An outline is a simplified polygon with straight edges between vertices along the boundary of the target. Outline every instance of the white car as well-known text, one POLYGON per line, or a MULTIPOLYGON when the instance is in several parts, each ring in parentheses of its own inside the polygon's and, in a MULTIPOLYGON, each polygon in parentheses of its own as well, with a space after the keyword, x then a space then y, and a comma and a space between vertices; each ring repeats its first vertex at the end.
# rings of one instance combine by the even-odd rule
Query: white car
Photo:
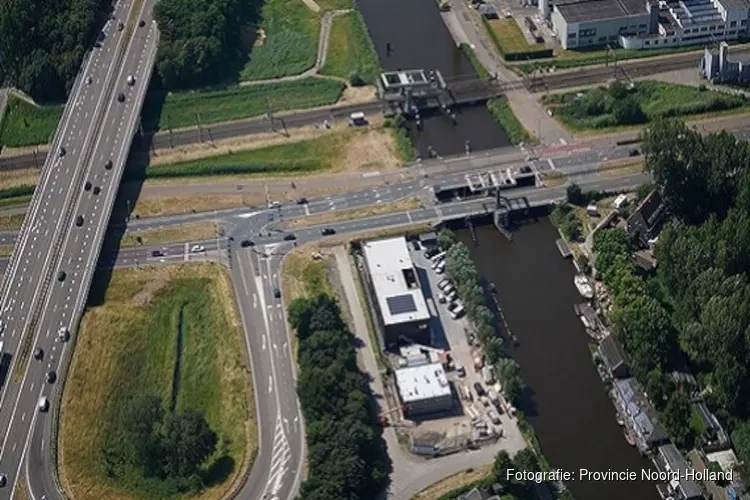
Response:
POLYGON ((127 80, 128 85, 133 86, 135 82, 135 80, 134 76, 130 75, 128 75, 127 80))
POLYGON ((49 402, 46 396, 41 396, 38 403, 38 408, 40 412, 45 412, 48 410, 49 406, 49 402))
POLYGON ((201 245, 193 245, 191 249, 191 252, 194 253, 200 253, 205 251, 205 247, 201 245))
POLYGON ((69 337, 69 333, 68 328, 63 326, 58 330, 58 334, 57 339, 60 342, 65 342, 67 341, 69 337))

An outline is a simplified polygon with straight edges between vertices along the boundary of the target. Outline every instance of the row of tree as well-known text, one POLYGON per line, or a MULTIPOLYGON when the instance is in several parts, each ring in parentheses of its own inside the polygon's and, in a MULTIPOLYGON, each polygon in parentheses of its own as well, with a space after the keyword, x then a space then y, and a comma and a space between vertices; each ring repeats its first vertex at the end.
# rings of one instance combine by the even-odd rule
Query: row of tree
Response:
POLYGON ((166 410, 160 396, 146 394, 135 398, 121 415, 114 435, 104 453, 104 463, 109 475, 118 478, 136 490, 144 491, 154 498, 199 490, 202 486, 206 471, 200 469, 216 449, 218 441, 217 435, 209 426, 202 414, 191 410, 180 412, 166 410))
POLYGON ((387 487, 390 464, 376 419, 372 397, 369 392, 366 378, 357 366, 354 338, 342 319, 338 304, 327 295, 322 294, 313 298, 298 298, 290 303, 288 318, 299 339, 299 374, 297 390, 302 410, 306 419, 309 475, 302 485, 299 498, 305 500, 356 499, 370 499, 387 487))
POLYGON ((111 7, 111 2, 107 0, 7 0, 0 3, 0 82, 20 89, 40 101, 64 101, 75 79, 85 51, 91 46, 111 7))
POLYGON ((471 321, 484 348, 484 353, 490 363, 494 366, 495 374, 502 385, 503 391, 508 400, 517 405, 525 387, 524 383, 520 375, 519 365, 506 355, 501 338, 498 336, 497 319, 491 309, 487 305, 488 301, 478 272, 470 254, 468 247, 457 239, 454 233, 444 228, 438 235, 438 245, 440 249, 446 252, 445 265, 445 272, 454 285, 463 303, 467 316, 471 321))

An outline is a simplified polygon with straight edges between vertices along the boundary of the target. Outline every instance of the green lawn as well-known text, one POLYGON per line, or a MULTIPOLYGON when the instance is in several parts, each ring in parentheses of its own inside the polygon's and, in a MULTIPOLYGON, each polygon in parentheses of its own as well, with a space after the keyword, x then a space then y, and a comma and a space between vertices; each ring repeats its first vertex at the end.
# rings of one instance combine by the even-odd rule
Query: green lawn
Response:
POLYGON ((46 144, 54 133, 63 111, 63 106, 53 105, 38 107, 14 96, 9 95, 6 110, 0 128, 0 144, 9 147, 17 147, 41 144, 46 144))
POLYGON ((314 13, 300 0, 266 0, 261 12, 261 28, 263 32, 258 38, 251 50, 249 60, 241 72, 240 76, 241 80, 251 80, 268 79, 299 74, 313 67, 316 61, 320 23, 320 14, 314 13))
POLYGON ((118 434, 119 417, 131 399, 141 394, 156 394, 162 397, 166 408, 171 400, 177 355, 181 356, 178 375, 177 410, 193 409, 202 412, 210 426, 220 436, 217 451, 205 466, 204 476, 209 485, 206 491, 190 498, 218 498, 226 493, 245 465, 253 461, 257 443, 247 360, 243 338, 236 312, 230 281, 222 268, 214 263, 157 268, 115 271, 106 293, 104 304, 89 308, 83 320, 71 369, 65 384, 60 425, 60 468, 65 490, 78 499, 124 498, 123 493, 132 498, 156 498, 146 484, 154 485, 158 480, 143 480, 136 476, 121 481, 107 475, 103 454, 118 434), (179 355, 177 347, 178 323, 181 311, 183 320, 183 344, 179 355))
POLYGON ((496 99, 492 99, 487 102, 487 107, 490 113, 493 117, 502 127, 506 132, 510 143, 515 145, 522 142, 527 143, 531 143, 537 140, 531 135, 530 135, 519 121, 513 112, 508 102, 507 98, 504 96, 496 99))
POLYGON ((334 164, 351 136, 348 132, 343 134, 327 135, 316 139, 272 146, 254 150, 243 151, 227 155, 218 156, 187 162, 150 167, 146 171, 146 178, 163 178, 242 174, 272 174, 276 175, 310 173, 331 168, 334 164))
POLYGON ((326 63, 320 73, 340 77, 349 80, 355 73, 364 83, 373 84, 382 71, 372 42, 361 14, 357 11, 334 18, 329 41, 326 63))
POLYGON ((526 59, 527 56, 532 58, 541 56, 547 50, 551 56, 551 49, 547 49, 545 45, 537 43, 531 44, 527 41, 521 29, 514 18, 506 19, 486 20, 482 19, 493 42, 500 53, 507 60, 515 60, 519 58, 526 59))
POLYGON ((625 125, 637 125, 662 117, 688 116, 709 113, 746 109, 750 106, 750 100, 744 97, 705 89, 705 88, 651 81, 641 81, 635 83, 633 88, 623 95, 613 96, 611 88, 600 87, 583 92, 552 95, 544 98, 543 102, 553 107, 555 116, 568 127, 578 130, 609 129, 625 125), (623 121, 622 116, 628 114, 617 108, 625 101, 638 104, 642 116, 640 119, 623 121))
POLYGON ((273 84, 238 87, 226 89, 175 93, 167 96, 162 107, 150 101, 157 101, 159 96, 149 96, 144 107, 144 123, 147 128, 157 127, 162 130, 195 126, 198 114, 202 124, 207 124, 234 120, 266 114, 268 105, 275 112, 334 104, 340 97, 343 87, 342 83, 326 79, 311 77, 303 80, 273 84))

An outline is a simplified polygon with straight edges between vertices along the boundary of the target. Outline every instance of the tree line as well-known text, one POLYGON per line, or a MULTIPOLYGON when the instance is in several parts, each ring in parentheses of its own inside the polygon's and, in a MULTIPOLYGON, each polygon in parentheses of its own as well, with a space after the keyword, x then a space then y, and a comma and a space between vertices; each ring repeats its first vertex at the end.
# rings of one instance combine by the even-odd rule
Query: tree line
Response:
POLYGON ((375 409, 365 376, 357 366, 353 337, 342 318, 337 302, 324 293, 313 298, 298 298, 289 303, 288 314, 289 320, 299 339, 297 393, 306 420, 309 476, 300 488, 300 500, 369 499, 388 486, 390 463, 376 418, 375 409))
POLYGON ((643 382, 654 403, 663 413, 663 422, 679 444, 688 445, 698 436, 690 426, 691 413, 689 396, 677 390, 665 373, 685 359, 703 387, 706 403, 729 428, 739 457, 750 465, 750 287, 748 283, 750 262, 750 145, 725 132, 702 136, 679 121, 658 121, 643 133, 643 148, 648 168, 672 218, 661 232, 655 250, 658 266, 655 277, 642 277, 631 261, 632 243, 623 231, 611 229, 598 232, 595 237, 596 267, 614 296, 614 308, 610 316, 616 331, 631 357, 634 373, 643 382))
POLYGON ((487 305, 488 301, 478 272, 470 254, 468 247, 457 239, 454 233, 444 228, 438 234, 437 240, 439 248, 446 252, 445 263, 445 272, 454 285, 463 304, 467 315, 474 327, 478 340, 483 344, 485 357, 494 367, 496 377, 501 383, 503 392, 509 401, 517 406, 525 389, 525 385, 520 375, 519 364, 507 356, 501 339, 498 335, 497 320, 491 309, 487 305))

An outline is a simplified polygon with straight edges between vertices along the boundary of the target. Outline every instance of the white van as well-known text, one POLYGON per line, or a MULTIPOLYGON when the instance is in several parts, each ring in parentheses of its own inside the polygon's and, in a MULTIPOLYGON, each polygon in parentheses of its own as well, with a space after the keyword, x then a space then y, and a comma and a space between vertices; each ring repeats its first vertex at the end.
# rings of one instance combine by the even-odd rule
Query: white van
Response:
POLYGON ((439 261, 443 260, 446 255, 446 253, 447 252, 443 251, 431 257, 430 259, 433 264, 437 263, 439 261))
POLYGON ((441 274, 444 272, 445 266, 445 261, 441 261, 435 268, 436 273, 441 274))
POLYGON ((440 281, 437 284, 438 289, 443 290, 451 284, 448 278, 445 278, 440 281))
POLYGON ((446 300, 450 302, 452 302, 457 298, 458 294, 456 290, 455 289, 448 293, 446 295, 446 300))
POLYGON ((459 305, 459 306, 450 312, 452 319, 457 319, 464 315, 464 310, 463 306, 459 305))
POLYGON ((443 293, 447 294, 445 295, 451 294, 454 290, 455 292, 455 288, 453 284, 449 283, 447 286, 442 289, 443 293))
POLYGON ((368 125, 368 120, 367 122, 366 116, 364 112, 355 112, 350 114, 349 126, 363 126, 368 125))

